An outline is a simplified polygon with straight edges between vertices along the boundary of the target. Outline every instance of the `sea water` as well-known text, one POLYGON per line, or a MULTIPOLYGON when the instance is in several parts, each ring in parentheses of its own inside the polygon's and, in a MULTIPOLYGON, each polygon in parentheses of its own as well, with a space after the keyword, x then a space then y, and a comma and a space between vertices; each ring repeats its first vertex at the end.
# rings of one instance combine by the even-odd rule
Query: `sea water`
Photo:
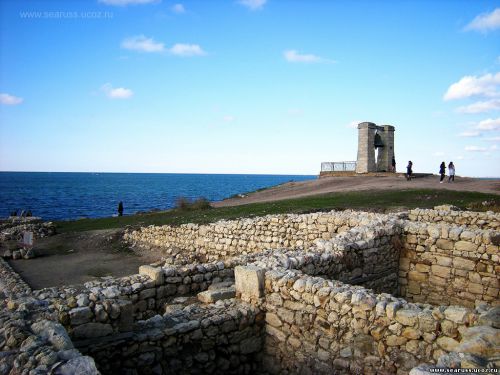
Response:
POLYGON ((56 220, 103 217, 116 214, 119 201, 123 202, 125 215, 156 209, 166 209, 174 207, 177 199, 181 197, 192 199, 204 197, 210 201, 218 201, 234 195, 280 184, 291 181, 300 181, 313 179, 317 176, 293 175, 195 174, 127 173, 78 173, 56 172, 0 172, 0 217, 7 217, 11 211, 31 210, 33 215, 48 220, 56 220))

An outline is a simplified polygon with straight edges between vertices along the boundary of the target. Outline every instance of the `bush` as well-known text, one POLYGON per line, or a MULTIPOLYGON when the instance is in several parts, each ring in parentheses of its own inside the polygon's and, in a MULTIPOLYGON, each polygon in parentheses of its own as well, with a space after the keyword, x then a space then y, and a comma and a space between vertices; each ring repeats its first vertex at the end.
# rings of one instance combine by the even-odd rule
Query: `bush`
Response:
POLYGON ((187 198, 183 197, 178 197, 180 198, 177 198, 175 207, 178 209, 183 210, 184 210, 188 209, 191 203, 190 202, 187 198))
POLYGON ((179 197, 176 201, 176 205, 175 207, 180 210, 186 211, 187 210, 201 210, 210 209, 211 207, 209 201, 205 198, 199 198, 193 201, 188 199, 188 198, 183 197, 179 197))

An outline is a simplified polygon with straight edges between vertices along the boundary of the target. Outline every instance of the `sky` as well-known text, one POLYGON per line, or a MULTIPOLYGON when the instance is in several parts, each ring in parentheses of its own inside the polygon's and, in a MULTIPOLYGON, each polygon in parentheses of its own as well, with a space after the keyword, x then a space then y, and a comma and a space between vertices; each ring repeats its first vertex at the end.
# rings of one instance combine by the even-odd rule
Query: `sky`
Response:
POLYGON ((500 177, 500 1, 427 1, 227 0, 201 1, 135 0, 1 0, 0 5, 0 171, 63 171, 206 173, 319 174, 321 162, 357 160, 357 123, 365 121, 395 126, 395 151, 398 171, 404 171, 408 160, 412 160, 414 172, 438 173, 440 161, 454 162, 458 176, 500 177))

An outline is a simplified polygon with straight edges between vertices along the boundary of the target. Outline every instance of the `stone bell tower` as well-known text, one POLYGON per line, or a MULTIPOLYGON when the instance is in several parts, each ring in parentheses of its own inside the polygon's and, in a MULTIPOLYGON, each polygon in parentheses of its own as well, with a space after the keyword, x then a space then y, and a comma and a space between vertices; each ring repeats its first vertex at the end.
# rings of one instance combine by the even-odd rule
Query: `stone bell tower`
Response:
POLYGON ((392 159, 394 155, 394 135, 395 127, 388 125, 378 126, 374 123, 368 122, 363 122, 358 125, 358 148, 356 170, 357 173, 379 172, 387 172, 391 171, 392 165, 392 159))

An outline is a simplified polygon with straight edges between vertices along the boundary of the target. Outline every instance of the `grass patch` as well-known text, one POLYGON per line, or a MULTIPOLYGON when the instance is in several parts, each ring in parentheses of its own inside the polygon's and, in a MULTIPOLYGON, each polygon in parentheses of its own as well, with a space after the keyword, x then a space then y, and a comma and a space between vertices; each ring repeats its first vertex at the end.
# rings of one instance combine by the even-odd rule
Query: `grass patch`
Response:
POLYGON ((73 221, 64 221, 56 222, 58 233, 66 232, 118 228, 130 226, 165 225, 163 224, 176 225, 187 223, 208 223, 223 219, 233 219, 241 217, 251 217, 282 213, 304 213, 337 209, 352 209, 384 212, 403 207, 410 208, 429 208, 442 204, 452 204, 463 209, 470 207, 480 211, 486 211, 500 206, 500 196, 492 194, 473 192, 463 192, 447 190, 419 189, 409 190, 387 190, 343 192, 286 200, 229 207, 213 208, 209 210, 203 209, 185 209, 177 208, 172 210, 118 217, 113 217, 94 219, 84 219, 73 221), (482 202, 494 202, 484 206, 482 202))

